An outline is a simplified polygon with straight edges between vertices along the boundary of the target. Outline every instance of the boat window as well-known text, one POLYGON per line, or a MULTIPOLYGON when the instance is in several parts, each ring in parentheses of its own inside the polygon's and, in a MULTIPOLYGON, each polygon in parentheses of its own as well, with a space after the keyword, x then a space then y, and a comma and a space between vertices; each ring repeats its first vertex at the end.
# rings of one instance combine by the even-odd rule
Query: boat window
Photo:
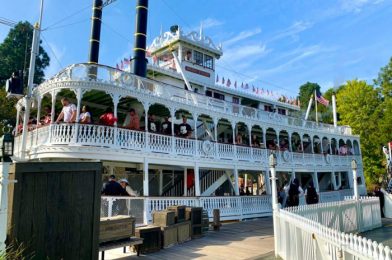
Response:
POLYGON ((214 92, 214 98, 222 100, 225 100, 225 96, 222 94, 214 92))
POLYGON ((206 92, 206 96, 212 97, 212 91, 208 90, 206 92))
POLYGON ((264 106, 264 110, 269 112, 273 112, 273 110, 272 106, 266 105, 264 106))
POLYGON ((211 69, 213 69, 213 57, 208 55, 204 55, 204 67, 211 69))
POLYGON ((197 65, 203 66, 203 53, 196 51, 194 51, 194 60, 197 65))
POLYGON ((232 102, 235 104, 239 104, 240 102, 238 101, 240 101, 238 97, 233 97, 232 102))
POLYGON ((286 110, 284 109, 278 108, 278 114, 285 115, 286 115, 286 110))

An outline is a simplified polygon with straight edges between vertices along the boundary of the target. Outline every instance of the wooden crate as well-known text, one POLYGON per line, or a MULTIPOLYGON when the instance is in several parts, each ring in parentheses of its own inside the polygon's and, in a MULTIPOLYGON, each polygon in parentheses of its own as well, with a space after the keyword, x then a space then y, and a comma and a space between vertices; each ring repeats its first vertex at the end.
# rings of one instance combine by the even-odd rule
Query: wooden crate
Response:
POLYGON ((161 231, 162 239, 161 237, 162 243, 162 248, 167 248, 172 246, 178 243, 178 237, 177 239, 178 233, 178 229, 176 225, 172 225, 174 226, 165 227, 161 227, 161 231))
POLYGON ((140 238, 144 238, 143 243, 140 249, 141 253, 150 253, 158 251, 161 249, 161 227, 151 225, 147 225, 149 226, 137 227, 135 230, 135 236, 140 238))
POLYGON ((194 238, 198 238, 202 236, 203 236, 203 228, 201 224, 197 225, 192 225, 191 228, 191 235, 192 239, 194 238))
POLYGON ((163 210, 165 211, 157 211, 153 212, 153 224, 157 226, 163 227, 170 226, 174 224, 175 224, 175 212, 173 211, 163 210))
POLYGON ((202 213, 202 229, 203 233, 207 232, 209 229, 209 221, 208 212, 205 210, 203 210, 202 213))
POLYGON ((177 235, 178 243, 182 243, 190 240, 191 238, 191 233, 190 235, 191 227, 191 223, 190 221, 186 221, 181 223, 176 224, 178 231, 177 235))
POLYGON ((100 243, 104 242, 117 240, 131 237, 135 235, 135 218, 128 216, 124 216, 120 215, 118 216, 101 218, 100 223, 99 241, 100 243))
POLYGON ((201 225, 202 223, 202 212, 203 208, 201 207, 186 207, 186 220, 190 220, 192 225, 201 225))
POLYGON ((178 223, 185 221, 185 217, 186 213, 185 212, 186 206, 181 206, 177 205, 175 206, 171 206, 167 207, 167 210, 176 212, 175 213, 175 222, 178 223))

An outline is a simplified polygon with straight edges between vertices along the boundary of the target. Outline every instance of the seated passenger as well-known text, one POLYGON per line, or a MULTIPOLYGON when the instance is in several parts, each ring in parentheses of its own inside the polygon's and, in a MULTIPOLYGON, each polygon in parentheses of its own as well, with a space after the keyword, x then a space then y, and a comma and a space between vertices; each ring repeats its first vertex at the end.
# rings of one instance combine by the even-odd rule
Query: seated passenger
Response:
POLYGON ((129 111, 123 124, 123 127, 127 128, 131 130, 140 130, 140 120, 138 115, 135 110, 136 109, 131 108, 129 111))
POLYGON ((147 128, 149 132, 156 133, 160 132, 159 131, 159 122, 156 122, 155 117, 155 115, 154 114, 150 114, 148 117, 148 128, 147 128))
POLYGON ((85 105, 84 107, 83 105, 82 112, 79 117, 79 123, 84 124, 88 124, 92 123, 92 120, 89 106, 85 105))
POLYGON ((117 118, 114 117, 113 111, 111 107, 108 107, 103 115, 100 116, 99 120, 99 124, 108 126, 112 126, 117 122, 117 118))
POLYGON ((257 136, 255 135, 253 135, 252 138, 252 146, 256 147, 260 147, 260 142, 257 136))
POLYGON ((345 144, 339 148, 339 155, 347 155, 347 150, 348 152, 347 148, 347 145, 345 144))
POLYGON ((44 109, 44 116, 40 118, 42 119, 40 121, 41 125, 46 125, 51 123, 51 107, 49 106, 45 106, 44 109))
POLYGON ((236 144, 243 144, 242 135, 239 133, 237 133, 236 138, 236 144))
POLYGON ((182 116, 182 119, 183 123, 179 125, 179 131, 178 136, 181 137, 186 138, 190 138, 192 133, 192 129, 191 127, 187 122, 187 118, 184 116, 182 116))
POLYGON ((172 123, 170 122, 168 117, 165 117, 164 121, 161 126, 161 133, 167 135, 171 135, 172 133, 172 123))

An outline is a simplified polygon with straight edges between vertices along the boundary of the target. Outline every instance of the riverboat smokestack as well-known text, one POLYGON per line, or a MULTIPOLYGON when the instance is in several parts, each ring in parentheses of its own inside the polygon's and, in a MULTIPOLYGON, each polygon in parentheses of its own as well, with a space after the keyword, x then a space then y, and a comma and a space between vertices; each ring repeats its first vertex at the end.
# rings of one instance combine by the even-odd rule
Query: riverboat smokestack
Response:
POLYGON ((146 77, 147 67, 146 50, 146 46, 147 34, 146 36, 147 29, 148 7, 148 0, 137 0, 136 7, 136 18, 135 31, 134 52, 134 56, 132 59, 132 72, 137 75, 142 77, 146 77))
POLYGON ((99 56, 100 39, 101 29, 101 21, 102 15, 103 1, 101 0, 93 0, 93 7, 91 26, 90 47, 89 59, 88 63, 91 64, 98 64, 99 56))

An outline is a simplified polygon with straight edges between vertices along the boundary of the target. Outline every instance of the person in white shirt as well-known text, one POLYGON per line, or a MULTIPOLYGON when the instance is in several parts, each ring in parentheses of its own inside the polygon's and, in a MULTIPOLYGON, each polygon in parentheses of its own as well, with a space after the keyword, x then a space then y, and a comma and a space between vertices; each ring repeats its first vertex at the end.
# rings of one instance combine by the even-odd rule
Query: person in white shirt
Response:
POLYGON ((121 186, 125 189, 126 193, 130 196, 138 196, 138 193, 135 191, 130 187, 128 182, 127 179, 122 179, 119 181, 121 186))
POLYGON ((86 104, 82 109, 82 113, 81 113, 79 118, 79 122, 83 124, 90 124, 92 122, 90 110, 88 106, 86 104))
POLYGON ((58 117, 56 121, 56 123, 58 123, 62 120, 65 123, 74 123, 76 119, 76 106, 69 101, 68 98, 63 98, 62 97, 61 102, 63 106, 62 110, 58 117))

